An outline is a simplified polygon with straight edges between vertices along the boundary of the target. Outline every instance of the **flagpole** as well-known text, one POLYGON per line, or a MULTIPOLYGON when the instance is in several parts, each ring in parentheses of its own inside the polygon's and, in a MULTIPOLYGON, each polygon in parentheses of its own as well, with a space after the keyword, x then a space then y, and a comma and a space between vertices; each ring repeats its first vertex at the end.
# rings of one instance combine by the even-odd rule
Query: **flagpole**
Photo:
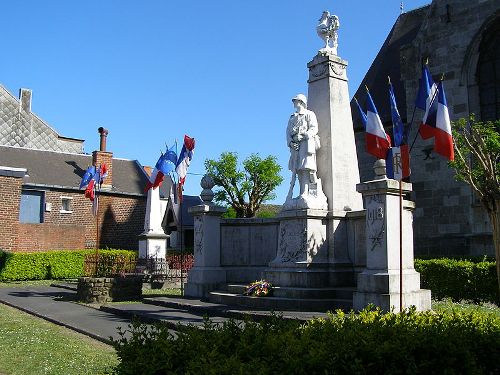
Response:
POLYGON ((178 195, 179 193, 179 214, 180 238, 181 258, 181 262, 180 260, 181 268, 181 274, 180 278, 181 284, 181 296, 184 296, 183 277, 183 271, 184 261, 183 257, 184 253, 184 242, 183 240, 184 234, 183 234, 182 205, 183 198, 182 193, 182 183, 181 185, 180 183, 178 191, 179 189, 178 195))
POLYGON ((400 296, 399 300, 400 304, 400 313, 403 309, 403 224, 403 208, 402 185, 402 178, 399 181, 399 203, 400 213, 399 217, 400 237, 400 292, 400 296))

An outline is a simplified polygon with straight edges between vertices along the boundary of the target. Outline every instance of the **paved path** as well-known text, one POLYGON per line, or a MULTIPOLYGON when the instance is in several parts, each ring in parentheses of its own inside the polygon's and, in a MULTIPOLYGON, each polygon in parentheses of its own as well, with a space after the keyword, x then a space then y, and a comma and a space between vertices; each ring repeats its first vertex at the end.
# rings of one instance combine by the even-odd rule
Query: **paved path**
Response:
MULTIPOLYGON (((119 339, 118 329, 126 332, 134 316, 145 322, 163 321, 173 330, 180 324, 202 325, 204 321, 204 316, 210 316, 210 320, 214 322, 223 322, 230 318, 240 319, 247 315, 251 315, 256 319, 260 319, 272 313, 265 311, 253 311, 186 298, 171 298, 167 297, 145 298, 143 303, 106 304, 100 307, 91 307, 73 302, 76 296, 76 292, 72 286, 61 285, 46 287, 41 286, 10 288, 0 287, 0 303, 6 304, 47 320, 74 330, 109 344, 111 338, 119 339)), ((315 317, 327 317, 324 313, 284 312, 283 317, 306 320, 315 317)))

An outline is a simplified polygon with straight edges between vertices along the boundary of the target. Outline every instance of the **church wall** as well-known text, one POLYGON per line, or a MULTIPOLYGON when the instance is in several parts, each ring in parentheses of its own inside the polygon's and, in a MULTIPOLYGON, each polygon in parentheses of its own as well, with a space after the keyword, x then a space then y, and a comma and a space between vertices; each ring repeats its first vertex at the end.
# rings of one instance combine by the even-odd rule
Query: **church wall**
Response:
MULTIPOLYGON (((463 71, 474 69, 473 47, 480 35, 484 24, 500 9, 500 0, 474 2, 459 0, 444 1, 436 0, 430 6, 428 15, 417 37, 410 46, 403 47, 401 54, 401 63, 402 79, 405 83, 408 117, 413 113, 415 98, 421 73, 421 62, 428 58, 430 70, 436 81, 444 73, 445 80, 444 84, 451 121, 470 116, 469 112, 477 111, 477 101, 469 90, 474 86, 474 82, 468 82, 468 77, 475 76, 463 71)), ((411 180, 414 189, 413 198, 416 204, 414 220, 415 251, 417 255, 493 254, 491 238, 491 229, 486 214, 467 184, 455 181, 453 170, 447 166, 446 160, 432 152, 433 142, 423 140, 418 136, 412 154, 412 173, 411 180)), ((422 111, 417 110, 410 139, 412 143, 419 123, 423 115, 422 111)))

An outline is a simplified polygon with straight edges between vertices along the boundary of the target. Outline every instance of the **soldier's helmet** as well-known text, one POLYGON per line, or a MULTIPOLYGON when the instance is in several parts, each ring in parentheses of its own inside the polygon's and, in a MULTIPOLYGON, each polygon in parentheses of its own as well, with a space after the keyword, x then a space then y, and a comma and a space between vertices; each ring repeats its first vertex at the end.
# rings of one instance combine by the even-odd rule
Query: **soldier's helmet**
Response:
POLYGON ((297 101, 301 101, 306 107, 307 105, 307 100, 306 96, 302 94, 300 94, 296 95, 296 96, 292 98, 292 102, 297 101))

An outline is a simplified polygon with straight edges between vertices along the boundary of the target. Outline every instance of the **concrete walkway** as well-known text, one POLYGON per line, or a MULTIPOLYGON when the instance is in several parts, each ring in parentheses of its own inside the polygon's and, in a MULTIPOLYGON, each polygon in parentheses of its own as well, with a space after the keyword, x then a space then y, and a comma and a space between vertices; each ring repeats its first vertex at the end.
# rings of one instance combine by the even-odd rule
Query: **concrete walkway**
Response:
MULTIPOLYGON (((118 328, 126 332, 133 318, 149 323, 157 321, 165 322, 171 329, 175 330, 178 324, 202 325, 205 316, 209 316, 212 322, 222 322, 232 318, 241 319, 249 315, 256 319, 260 319, 272 313, 268 311, 253 311, 186 298, 172 298, 166 297, 144 298, 143 303, 115 303, 93 307, 74 302, 77 293, 72 286, 63 285, 46 287, 41 286, 8 288, 0 287, 0 302, 57 324, 87 335, 103 342, 110 343, 110 338, 119 339, 118 328)), ((285 312, 281 313, 285 318, 306 320, 316 317, 326 317, 325 313, 285 312)))

